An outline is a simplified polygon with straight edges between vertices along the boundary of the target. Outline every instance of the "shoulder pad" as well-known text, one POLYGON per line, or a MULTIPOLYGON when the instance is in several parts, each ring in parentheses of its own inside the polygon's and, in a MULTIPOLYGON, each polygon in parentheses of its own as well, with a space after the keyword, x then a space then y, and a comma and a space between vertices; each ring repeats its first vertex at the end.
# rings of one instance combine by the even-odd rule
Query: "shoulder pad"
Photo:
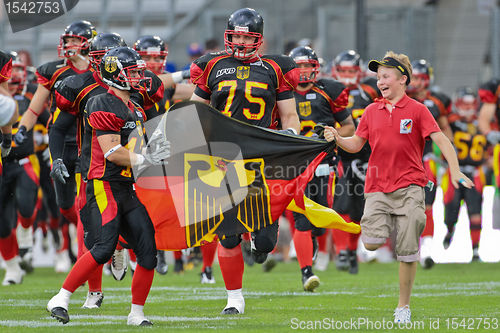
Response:
POLYGON ((276 62, 282 70, 285 73, 296 67, 296 64, 292 58, 288 56, 284 55, 266 55, 262 57, 263 62, 267 59, 276 62))

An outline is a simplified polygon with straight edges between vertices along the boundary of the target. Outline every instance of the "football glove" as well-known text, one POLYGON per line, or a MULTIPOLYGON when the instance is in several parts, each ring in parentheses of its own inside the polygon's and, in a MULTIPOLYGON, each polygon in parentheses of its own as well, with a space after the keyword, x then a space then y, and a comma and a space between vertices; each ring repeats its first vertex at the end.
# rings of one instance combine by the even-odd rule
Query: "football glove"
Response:
POLYGON ((26 140, 28 136, 27 135, 27 131, 25 126, 23 125, 21 125, 18 129, 18 130, 15 135, 14 133, 13 139, 17 146, 19 146, 23 144, 26 140))
POLYGON ((170 142, 165 138, 160 130, 155 130, 147 144, 145 153, 143 154, 145 158, 149 163, 154 165, 161 164, 163 159, 164 160, 170 157, 170 142))
POLYGON ((57 159, 53 161, 52 169, 50 173, 50 175, 54 180, 59 182, 63 184, 67 184, 65 178, 69 178, 69 174, 65 165, 61 158, 57 159))
POLYGON ((324 139, 324 130, 326 125, 327 127, 327 124, 323 123, 317 123, 314 128, 313 131, 317 136, 318 138, 323 139, 324 139))

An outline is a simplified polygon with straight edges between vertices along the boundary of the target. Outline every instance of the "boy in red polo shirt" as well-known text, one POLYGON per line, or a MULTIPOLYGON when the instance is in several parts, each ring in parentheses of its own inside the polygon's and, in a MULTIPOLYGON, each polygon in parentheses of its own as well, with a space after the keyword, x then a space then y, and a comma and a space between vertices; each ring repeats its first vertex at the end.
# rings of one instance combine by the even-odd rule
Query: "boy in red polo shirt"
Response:
POLYGON ((442 132, 428 109, 422 104, 408 97, 405 91, 410 82, 412 69, 409 58, 405 55, 388 51, 382 61, 372 60, 369 64, 369 69, 377 73, 377 85, 383 97, 367 107, 354 136, 342 138, 334 128, 325 128, 325 138, 329 141, 335 140, 342 149, 353 153, 359 151, 367 140, 372 148, 365 183, 365 192, 366 204, 361 222, 363 243, 368 250, 375 250, 384 244, 391 231, 396 228, 396 250, 397 258, 400 263, 399 271, 400 291, 398 305, 394 312, 395 323, 406 323, 411 321, 411 312, 409 307, 411 291, 416 272, 416 264, 419 259, 419 238, 425 226, 426 221, 424 197, 424 187, 428 182, 422 161, 425 140, 430 137, 441 150, 450 167, 451 181, 456 188, 460 185, 469 188, 473 186, 472 181, 460 172, 455 151, 450 141, 442 132))

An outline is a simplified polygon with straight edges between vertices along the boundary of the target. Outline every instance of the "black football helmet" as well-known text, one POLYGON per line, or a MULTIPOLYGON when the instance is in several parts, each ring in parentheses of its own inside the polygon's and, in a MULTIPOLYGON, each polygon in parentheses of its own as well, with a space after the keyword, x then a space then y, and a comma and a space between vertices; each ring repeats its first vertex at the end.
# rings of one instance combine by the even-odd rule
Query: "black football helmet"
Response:
POLYGON ((152 61, 148 59, 144 60, 146 61, 147 68, 156 74, 160 74, 164 72, 165 64, 167 59, 168 51, 167 47, 163 40, 158 36, 147 35, 141 37, 134 43, 133 47, 144 59, 145 55, 147 58, 152 57, 161 57, 162 61, 152 61))
POLYGON ((97 34, 95 27, 88 21, 82 20, 84 21, 77 21, 72 23, 65 28, 64 33, 60 36, 60 40, 58 48, 58 54, 60 58, 65 58, 73 56, 78 52, 82 55, 87 55, 89 51, 90 42, 97 34), (76 38, 80 39, 80 46, 70 46, 72 47, 66 45, 66 38, 76 38))
POLYGON ((289 56, 293 59, 300 69, 300 74, 299 83, 307 83, 316 81, 318 73, 319 73, 320 65, 318 58, 314 50, 308 46, 300 46, 295 48, 290 51, 289 56), (303 67, 299 66, 301 64, 311 64, 313 67, 303 67))
POLYGON ((225 50, 234 57, 238 59, 248 59, 256 55, 257 51, 262 44, 263 40, 263 28, 264 24, 263 19, 260 14, 253 9, 249 8, 244 8, 236 11, 229 17, 226 30, 225 31, 224 38, 225 50), (233 36, 237 36, 235 35, 253 37, 255 41, 252 43, 237 43, 233 42, 233 36))
POLYGON ((479 107, 479 102, 477 90, 467 86, 459 87, 455 92, 453 98, 453 109, 462 119, 466 121, 470 121, 476 118, 479 107))
POLYGON ((434 77, 433 73, 433 69, 428 61, 424 59, 414 60, 411 64, 412 68, 412 78, 416 78, 420 79, 421 83, 420 85, 418 81, 413 79, 407 89, 410 93, 414 93, 423 89, 427 89, 432 84, 434 77))
POLYGON ((123 90, 129 90, 133 89, 142 90, 146 90, 150 87, 151 79, 144 76, 144 71, 146 68, 146 64, 135 50, 129 47, 117 47, 108 51, 103 57, 99 66, 102 79, 108 86, 123 90))
POLYGON ((111 49, 117 47, 127 47, 126 43, 120 35, 116 33, 99 33, 92 39, 90 43, 89 54, 89 58, 93 68, 97 71, 99 71, 99 65, 104 54, 111 49))
POLYGON ((356 51, 352 50, 347 50, 338 54, 333 61, 332 68, 332 76, 343 84, 348 87, 357 85, 360 81, 362 77, 363 72, 361 68, 362 66, 362 61, 360 55, 356 51))

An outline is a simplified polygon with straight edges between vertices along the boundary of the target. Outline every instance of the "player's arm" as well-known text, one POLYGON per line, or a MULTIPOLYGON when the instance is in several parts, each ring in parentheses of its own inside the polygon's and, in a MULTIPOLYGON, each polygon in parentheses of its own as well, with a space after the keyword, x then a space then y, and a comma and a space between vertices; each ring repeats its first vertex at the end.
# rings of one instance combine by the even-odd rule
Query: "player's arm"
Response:
POLYGON ((62 157, 64 148, 64 140, 69 130, 76 121, 76 117, 68 112, 60 112, 60 113, 56 120, 52 125, 49 135, 49 147, 52 159, 54 160, 62 157))
POLYGON ((101 149, 104 153, 105 158, 109 161, 117 165, 124 166, 130 166, 140 164, 138 160, 137 154, 131 153, 127 148, 123 147, 120 143, 120 134, 104 134, 97 137, 101 149))
POLYGON ((179 83, 181 84, 176 84, 175 89, 174 95, 172 97, 173 100, 186 100, 190 99, 193 94, 195 87, 195 85, 191 84, 179 83))
POLYGON ((450 170, 451 180, 454 187, 457 188, 459 183, 468 188, 474 187, 473 182, 460 171, 457 156, 454 148, 449 139, 440 131, 438 132, 434 132, 430 134, 430 137, 433 141, 439 148, 444 156, 449 166, 450 170))
POLYGON ((293 98, 285 99, 277 101, 278 112, 281 120, 282 128, 283 129, 293 128, 296 132, 296 133, 300 133, 300 124, 298 115, 296 109, 296 103, 295 98, 291 97, 293 98))
POLYGON ((189 79, 190 77, 190 72, 189 70, 185 70, 183 71, 179 71, 172 73, 166 73, 158 75, 158 76, 162 81, 164 85, 165 89, 167 89, 173 87, 178 83, 182 82, 185 79, 189 79))
POLYGON ((491 130, 491 125, 490 125, 495 115, 496 105, 493 103, 483 103, 481 107, 479 112, 478 123, 479 129, 481 133, 486 134, 490 132, 491 130))
POLYGON ((19 128, 23 125, 27 131, 31 130, 35 124, 37 120, 39 115, 43 112, 45 102, 46 102, 50 95, 50 90, 44 87, 43 85, 39 84, 31 101, 28 108, 27 112, 24 113, 19 124, 19 128))
POLYGON ((193 93, 190 100, 195 101, 202 102, 206 104, 209 104, 210 102, 210 100, 205 99, 199 96, 195 93, 193 93))

